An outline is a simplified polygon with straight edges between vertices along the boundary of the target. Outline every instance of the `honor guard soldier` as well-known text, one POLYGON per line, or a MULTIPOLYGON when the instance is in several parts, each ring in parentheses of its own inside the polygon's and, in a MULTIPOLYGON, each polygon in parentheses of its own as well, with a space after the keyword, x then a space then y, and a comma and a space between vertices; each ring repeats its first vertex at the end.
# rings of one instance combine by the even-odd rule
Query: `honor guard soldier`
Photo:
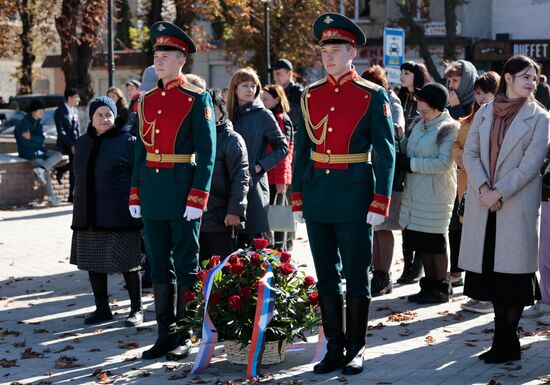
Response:
POLYGON ((198 247, 200 218, 207 205, 215 154, 215 129, 213 105, 209 93, 187 83, 181 71, 188 55, 197 52, 194 43, 181 29, 169 22, 157 22, 151 28, 155 69, 160 79, 156 87, 142 95, 138 109, 139 137, 136 146, 136 154, 129 203, 132 216, 143 218, 148 256, 151 267, 158 329, 158 337, 153 347, 143 353, 143 359, 153 359, 166 354, 168 359, 181 359, 188 355, 190 344, 189 335, 175 337, 172 333, 175 322, 184 316, 184 296, 193 286, 198 263, 198 247))
POLYGON ((329 76, 306 88, 301 99, 302 114, 298 123, 292 202, 295 218, 300 222, 305 222, 318 280, 318 288, 324 332, 327 340, 327 352, 323 360, 313 368, 315 373, 327 373, 343 367, 343 374, 356 374, 362 371, 368 317, 371 298, 368 272, 371 262, 372 225, 379 225, 389 213, 391 189, 395 159, 393 132, 389 101, 384 88, 361 78, 352 65, 352 60, 356 55, 356 47, 364 45, 367 40, 361 29, 349 19, 339 14, 327 13, 318 17, 312 26, 321 49, 323 65, 329 76), (341 278, 342 268, 346 279, 345 308, 341 278), (343 313, 346 308, 345 326, 343 313))

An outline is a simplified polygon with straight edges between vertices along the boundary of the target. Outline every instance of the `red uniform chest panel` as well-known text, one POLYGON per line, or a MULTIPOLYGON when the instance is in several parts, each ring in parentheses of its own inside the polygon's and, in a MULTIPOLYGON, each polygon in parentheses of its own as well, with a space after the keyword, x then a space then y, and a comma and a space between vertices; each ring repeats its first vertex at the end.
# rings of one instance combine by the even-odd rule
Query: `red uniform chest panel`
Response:
MULTIPOLYGON (((352 137, 360 121, 368 111, 371 98, 371 94, 353 83, 352 80, 340 85, 335 85, 328 82, 322 86, 314 89, 309 92, 308 101, 309 112, 313 125, 317 124, 321 120, 328 115, 328 121, 326 139, 322 144, 316 146, 316 152, 330 154, 349 154, 352 137)), ((314 162, 314 168, 346 169, 348 164, 330 164, 314 162)), ((321 137, 323 126, 313 131, 317 139, 321 137)))
MULTIPOLYGON (((176 139, 183 122, 191 110, 194 102, 194 97, 182 91, 181 89, 176 87, 166 90, 157 89, 154 93, 146 96, 143 103, 142 112, 143 127, 142 134, 147 153, 158 154, 175 154, 175 149, 176 139)), ((147 161, 146 166, 157 168, 168 168, 173 167, 173 163, 166 163, 147 161)))

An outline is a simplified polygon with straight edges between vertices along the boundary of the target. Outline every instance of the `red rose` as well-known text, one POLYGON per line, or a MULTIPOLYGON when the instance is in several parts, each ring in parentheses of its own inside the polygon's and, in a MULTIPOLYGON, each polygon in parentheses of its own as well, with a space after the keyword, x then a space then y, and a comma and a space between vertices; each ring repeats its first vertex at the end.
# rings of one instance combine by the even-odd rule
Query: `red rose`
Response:
POLYGON ((306 276, 304 279, 304 285, 307 287, 309 287, 315 284, 315 279, 311 276, 306 276))
POLYGON ((213 292, 210 294, 209 303, 209 304, 213 305, 217 305, 220 302, 221 298, 220 294, 217 292, 213 292))
POLYGON ((229 263, 233 265, 234 264, 238 262, 238 259, 236 255, 231 255, 228 261, 229 263))
POLYGON ((244 298, 250 298, 252 296, 251 289, 249 286, 245 286, 241 288, 241 296, 244 298))
POLYGON ((196 273, 196 278, 201 281, 203 281, 205 276, 206 276, 207 271, 205 270, 198 270, 196 273))
POLYGON ((319 302, 319 294, 316 292, 309 294, 308 298, 311 305, 314 306, 318 306, 319 302))
POLYGON ((209 262, 209 265, 211 268, 214 267, 220 263, 221 259, 222 258, 218 255, 213 255, 215 256, 212 256, 209 262))
POLYGON ((231 266, 231 272, 236 275, 242 275, 245 269, 245 265, 240 262, 236 263, 231 266))
POLYGON ((281 263, 286 263, 290 262, 291 258, 291 254, 287 252, 282 252, 280 258, 281 263))
POLYGON ((254 281, 252 285, 252 289, 255 291, 257 291, 260 283, 259 280, 255 280, 257 281, 254 281))
POLYGON ((241 309, 242 305, 242 300, 240 296, 236 295, 233 295, 229 297, 227 301, 228 305, 233 311, 237 311, 241 309))
POLYGON ((279 270, 284 276, 289 275, 295 272, 295 270, 293 266, 289 263, 284 263, 279 266, 279 270))
POLYGON ((195 300, 197 297, 194 291, 189 291, 185 293, 184 298, 184 303, 186 304, 190 302, 195 300))
POLYGON ((252 264, 258 266, 262 263, 262 257, 261 255, 257 253, 253 253, 250 258, 252 264))
POLYGON ((266 239, 262 238, 254 238, 253 240, 254 248, 258 250, 262 250, 266 248, 268 246, 268 242, 266 239))

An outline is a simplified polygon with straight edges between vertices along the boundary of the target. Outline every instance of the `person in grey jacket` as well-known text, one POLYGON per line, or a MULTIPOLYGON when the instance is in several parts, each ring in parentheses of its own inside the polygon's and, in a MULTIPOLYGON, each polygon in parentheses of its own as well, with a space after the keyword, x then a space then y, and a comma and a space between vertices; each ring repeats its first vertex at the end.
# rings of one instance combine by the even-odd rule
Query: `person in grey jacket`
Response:
POLYGON ((215 112, 216 124, 216 155, 207 209, 202 218, 199 240, 200 246, 200 261, 208 260, 214 255, 225 257, 235 250, 235 230, 242 228, 242 223, 246 218, 247 198, 250 180, 248 157, 246 145, 241 135, 234 131, 231 121, 229 121, 226 106, 219 89, 211 89, 207 91, 211 94, 215 112))
POLYGON ((262 233, 269 231, 267 213, 269 202, 269 190, 267 172, 283 160, 289 150, 284 136, 279 128, 276 120, 271 111, 265 108, 259 97, 261 86, 257 73, 251 68, 247 67, 236 71, 231 78, 229 86, 227 105, 230 119, 233 123, 236 132, 242 135, 247 147, 250 173, 251 177, 250 189, 248 195, 247 217, 244 230, 239 237, 239 246, 250 245, 251 239, 255 237, 261 237, 262 233), (272 147, 272 152, 268 154, 267 150, 268 144, 272 147))
POLYGON ((420 281, 420 293, 408 297, 409 301, 420 303, 439 303, 448 302, 453 289, 446 277, 448 260, 446 235, 452 213, 457 188, 456 173, 452 156, 452 145, 456 137, 459 125, 450 115, 446 108, 448 95, 446 88, 436 82, 426 85, 417 93, 418 109, 421 119, 412 125, 410 136, 401 138, 401 146, 406 149, 406 154, 398 157, 398 167, 408 172, 402 197, 400 216, 399 222, 403 228, 403 240, 405 247, 420 255, 424 266, 425 276, 420 281))

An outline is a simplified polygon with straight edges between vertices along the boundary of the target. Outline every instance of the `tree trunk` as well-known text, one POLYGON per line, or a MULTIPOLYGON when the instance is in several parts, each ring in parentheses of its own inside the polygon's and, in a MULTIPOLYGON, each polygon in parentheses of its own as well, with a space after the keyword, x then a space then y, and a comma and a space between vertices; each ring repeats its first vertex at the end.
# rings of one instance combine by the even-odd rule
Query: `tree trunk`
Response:
POLYGON ((32 12, 29 8, 29 0, 22 0, 19 6, 19 15, 21 19, 22 26, 22 30, 19 36, 21 41, 22 49, 22 58, 20 71, 19 88, 18 94, 28 94, 32 93, 32 81, 33 65, 35 60, 35 56, 33 52, 33 38, 32 34, 33 18, 32 12))
POLYGON ((444 58, 448 60, 456 60, 456 47, 457 43, 456 34, 457 17, 456 12, 456 8, 459 2, 456 0, 445 0, 444 5, 445 19, 446 33, 446 37, 444 41, 444 58))
POLYGON ((409 28, 411 35, 411 41, 415 44, 419 46, 419 51, 430 74, 436 82, 444 84, 444 79, 440 75, 429 51, 429 47, 425 37, 424 28, 419 24, 416 21, 410 13, 406 6, 399 4, 399 8, 402 16, 402 20, 409 28))

